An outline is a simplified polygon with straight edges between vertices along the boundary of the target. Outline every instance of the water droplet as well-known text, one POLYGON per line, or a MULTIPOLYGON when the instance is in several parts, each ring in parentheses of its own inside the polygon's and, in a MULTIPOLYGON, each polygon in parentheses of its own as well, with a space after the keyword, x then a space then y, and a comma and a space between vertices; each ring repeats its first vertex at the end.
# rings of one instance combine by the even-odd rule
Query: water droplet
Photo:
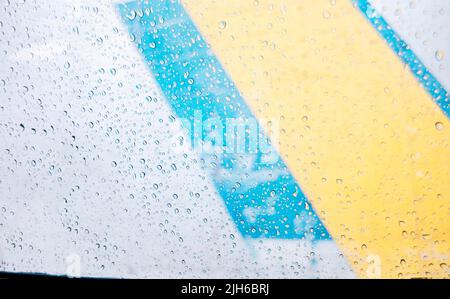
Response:
POLYGON ((442 61, 444 57, 444 52, 441 50, 437 50, 435 53, 435 57, 437 61, 442 61))
POLYGON ((226 28, 227 24, 226 21, 223 21, 219 22, 219 29, 223 29, 222 30, 226 28))
POLYGON ((135 11, 133 11, 135 10, 131 11, 129 15, 126 16, 131 20, 134 20, 136 16, 137 15, 135 11))

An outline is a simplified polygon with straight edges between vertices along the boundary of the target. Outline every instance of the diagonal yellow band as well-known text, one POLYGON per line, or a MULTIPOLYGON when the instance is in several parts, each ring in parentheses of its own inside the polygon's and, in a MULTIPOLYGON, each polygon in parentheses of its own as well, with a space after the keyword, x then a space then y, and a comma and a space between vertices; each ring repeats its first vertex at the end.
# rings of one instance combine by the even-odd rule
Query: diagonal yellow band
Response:
POLYGON ((335 240, 340 246, 355 270, 362 277, 425 277, 448 277, 449 238, 450 154, 450 123, 446 117, 370 25, 349 0, 327 0, 241 1, 183 0, 184 5, 239 88, 250 107, 260 119, 276 119, 280 121, 279 149, 283 157, 335 240))

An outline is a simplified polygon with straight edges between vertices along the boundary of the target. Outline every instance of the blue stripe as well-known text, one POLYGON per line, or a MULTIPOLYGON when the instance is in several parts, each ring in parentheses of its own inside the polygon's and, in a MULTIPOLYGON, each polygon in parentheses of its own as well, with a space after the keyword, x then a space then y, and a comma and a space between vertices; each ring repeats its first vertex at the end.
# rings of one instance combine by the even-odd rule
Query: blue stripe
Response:
MULTIPOLYGON (((138 1, 117 5, 122 17, 166 98, 177 115, 192 122, 199 121, 194 115, 200 111, 202 121, 213 115, 222 120, 229 118, 239 118, 252 119, 254 116, 230 78, 182 6, 178 1, 162 0, 153 0, 148 3, 138 1)), ((241 233, 245 236, 252 237, 291 238, 304 238, 312 240, 330 239, 329 234, 304 195, 289 170, 276 151, 272 147, 272 151, 276 156, 275 163, 267 163, 265 155, 259 147, 255 153, 202 153, 201 157, 218 191, 224 200, 228 210, 241 233)), ((201 141, 207 141, 209 132, 201 133, 201 141)), ((223 129, 224 142, 220 145, 225 147, 229 146, 223 129)), ((245 143, 249 143, 249 137, 245 137, 245 143)), ((261 135, 257 138, 266 138, 261 135)))
POLYGON ((371 5, 368 0, 352 0, 366 18, 386 41, 390 47, 410 69, 411 71, 421 84, 431 96, 447 117, 450 117, 450 105, 449 94, 445 89, 438 81, 428 70, 421 61, 401 38, 389 25, 383 17, 379 15, 371 5))

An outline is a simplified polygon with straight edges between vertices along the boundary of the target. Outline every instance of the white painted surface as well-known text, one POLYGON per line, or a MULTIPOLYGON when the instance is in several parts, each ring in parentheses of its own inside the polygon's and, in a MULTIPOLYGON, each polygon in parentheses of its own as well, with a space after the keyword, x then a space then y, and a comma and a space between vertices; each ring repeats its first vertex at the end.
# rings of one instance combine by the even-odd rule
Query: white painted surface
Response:
POLYGON ((371 0, 374 7, 386 20, 394 30, 398 33, 430 71, 445 88, 448 92, 450 89, 450 1, 446 0, 371 0))

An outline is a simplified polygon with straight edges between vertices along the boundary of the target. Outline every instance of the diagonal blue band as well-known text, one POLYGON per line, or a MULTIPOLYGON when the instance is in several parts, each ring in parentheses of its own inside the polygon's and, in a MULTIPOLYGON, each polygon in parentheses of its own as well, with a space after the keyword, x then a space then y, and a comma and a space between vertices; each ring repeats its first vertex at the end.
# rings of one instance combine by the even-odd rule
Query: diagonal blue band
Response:
MULTIPOLYGON (((149 3, 137 1, 119 5, 119 10, 135 41, 166 98, 177 115, 191 123, 193 127, 188 125, 195 135, 200 136, 201 143, 208 141, 212 132, 218 132, 219 137, 210 143, 223 148, 235 147, 228 138, 229 126, 224 120, 229 119, 256 120, 232 81, 199 32, 182 6, 178 1, 164 0, 153 0, 149 3), (194 128, 200 122, 207 122, 212 116, 221 123, 199 132, 194 128)), ((272 146, 263 151, 260 146, 253 150, 249 149, 255 141, 250 136, 255 129, 253 126, 239 141, 245 145, 245 152, 226 152, 214 153, 202 152, 201 156, 218 191, 224 200, 228 210, 242 235, 252 237, 289 238, 304 238, 312 240, 330 239, 330 236, 283 161, 272 146)), ((260 133, 255 137, 260 141, 266 138, 264 133, 260 133)))
POLYGON ((431 96, 447 117, 450 117, 450 98, 449 94, 439 82, 429 71, 421 61, 409 47, 393 29, 389 25, 383 17, 379 15, 371 5, 368 0, 352 0, 358 9, 363 13, 366 18, 386 41, 389 46, 410 69, 413 74, 431 96))

